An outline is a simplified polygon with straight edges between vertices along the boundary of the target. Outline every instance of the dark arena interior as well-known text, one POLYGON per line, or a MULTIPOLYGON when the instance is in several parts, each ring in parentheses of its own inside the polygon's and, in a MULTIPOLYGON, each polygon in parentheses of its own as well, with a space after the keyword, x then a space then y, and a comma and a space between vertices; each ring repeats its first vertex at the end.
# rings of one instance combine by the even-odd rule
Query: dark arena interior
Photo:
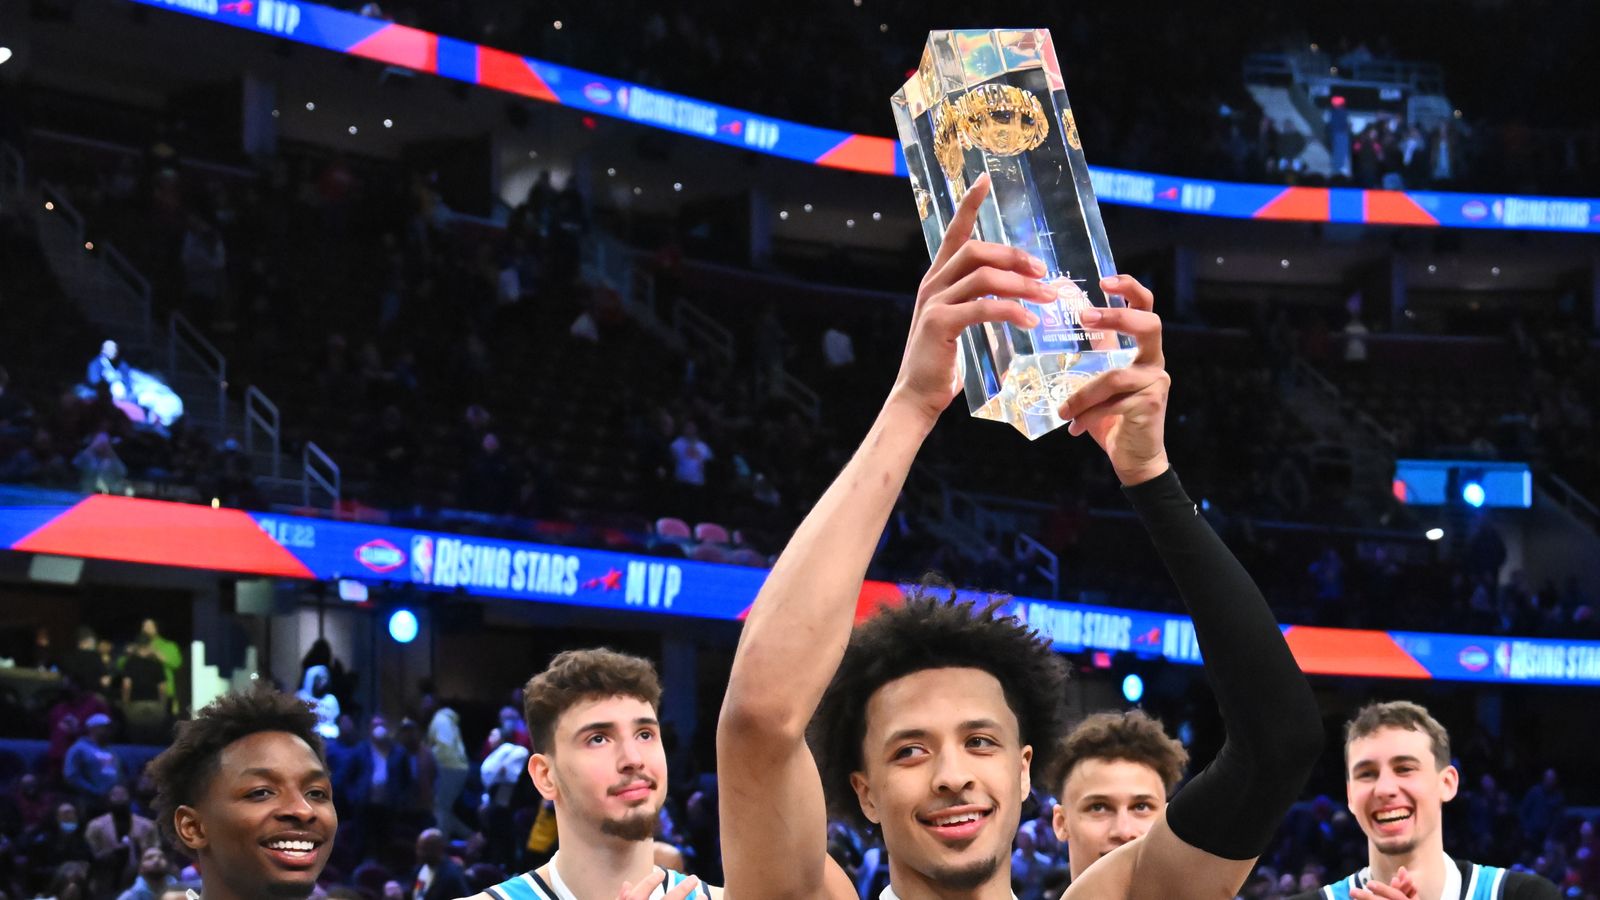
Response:
MULTIPOLYGON (((916 829, 827 807, 809 772, 805 848, 836 882, 794 895, 872 898, 1122 897, 1081 880, 1134 855, 1094 851, 1145 839, 1166 804, 1073 803, 1086 768, 1042 771, 1046 748, 1097 713, 1144 710, 1188 756, 1172 779, 1172 836, 1192 844, 1183 792, 1250 754, 1236 726, 1256 710, 1228 678, 1228 614, 1202 608, 1139 491, 1170 462, 1176 495, 1257 585, 1310 689, 1300 709, 1322 733, 1255 846, 1236 864, 1236 897, 1600 897, 1600 105, 1600 6, 1588 0, 1136 0, 1121 4, 844 0, 790 4, 428 0, 5 0, 0 3, 0 900, 170 900, 259 896, 422 900, 703 896, 680 872, 749 900, 750 796, 767 790, 754 749, 801 740, 836 668, 868 680, 843 733, 863 799, 929 773, 916 829), (1062 427, 1034 439, 969 412, 970 391, 1020 398, 1028 385, 1003 367, 1023 324, 938 328, 1039 285, 977 251, 1089 222, 1103 228, 1122 280, 1140 353, 1062 427), (1028 687, 1058 709, 1059 733, 1034 733, 1031 787, 953 824, 929 817, 981 794, 1006 741, 918 744, 877 762, 874 724, 904 680, 981 665, 979 644, 925 642, 851 663, 846 630, 919 593, 1031 631, 1069 678, 1000 679, 1023 743, 1046 720, 1022 708, 1028 687), (1048 28, 1016 46, 1063 82, 1072 112, 1035 121, 1020 88, 988 108, 936 77, 930 31, 1048 28), (327 781, 215 798, 279 694, 295 698, 262 733, 282 737, 309 707, 327 781), (947 225, 987 191, 1019 197, 1020 135, 1028 128, 1099 196, 1084 205, 947 225), (890 98, 907 84, 954 137, 934 164, 903 148, 890 98), (597 730, 568 748, 564 709, 625 701, 654 708, 634 735, 597 730), (607 818, 590 834, 575 759, 616 745, 595 804, 654 815, 641 832, 607 818), (238 869, 221 833, 245 810, 283 824, 238 869), (966 852, 1012 826, 975 889, 923 859, 966 852), (1362 759, 1368 742, 1430 736, 1448 729, 1438 760, 1362 759), (600 853, 667 869, 655 894, 600 853), (1413 701, 1432 717, 1369 720, 1376 701, 1413 701), (240 716, 207 757, 204 734, 240 716)), ((1133 750, 1083 757, 1163 773, 1133 750)), ((797 849, 770 846, 775 886, 797 849)))

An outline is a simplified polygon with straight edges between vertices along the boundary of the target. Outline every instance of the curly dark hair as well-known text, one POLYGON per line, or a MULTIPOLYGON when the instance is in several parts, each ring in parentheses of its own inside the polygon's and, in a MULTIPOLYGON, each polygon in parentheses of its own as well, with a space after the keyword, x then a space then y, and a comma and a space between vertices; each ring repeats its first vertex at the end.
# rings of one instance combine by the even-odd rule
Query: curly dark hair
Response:
POLYGON ((565 651, 557 655, 545 669, 531 679, 524 688, 524 715, 534 753, 552 753, 556 721, 569 708, 586 699, 620 696, 635 697, 659 710, 662 689, 655 667, 649 660, 604 648, 565 651))
POLYGON ((813 717, 808 736, 821 775, 830 810, 839 818, 862 823, 863 817, 849 776, 863 768, 867 703, 882 685, 919 671, 938 668, 976 668, 998 679, 1011 709, 1018 719, 1021 742, 1033 748, 1032 772, 1046 771, 1064 720, 1063 697, 1068 668, 1045 640, 1014 617, 995 615, 1009 598, 992 599, 981 607, 975 602, 957 602, 955 590, 942 597, 920 587, 898 608, 885 609, 854 629, 842 660, 813 717))
POLYGON ((316 731, 318 717, 301 698, 262 686, 222 695, 203 708, 193 720, 178 723, 173 743, 150 762, 147 771, 158 791, 153 805, 163 838, 173 847, 185 849, 175 830, 175 812, 180 806, 196 804, 217 772, 222 751, 236 741, 260 732, 282 731, 304 740, 325 765, 326 759, 323 741, 316 731))
POLYGON ((1090 759, 1122 760, 1147 766, 1159 775, 1168 794, 1174 790, 1184 773, 1189 756, 1182 743, 1167 734, 1161 722, 1136 709, 1124 712, 1104 712, 1089 716, 1059 741, 1052 767, 1039 770, 1045 773, 1045 786, 1053 794, 1059 794, 1075 765, 1090 759))

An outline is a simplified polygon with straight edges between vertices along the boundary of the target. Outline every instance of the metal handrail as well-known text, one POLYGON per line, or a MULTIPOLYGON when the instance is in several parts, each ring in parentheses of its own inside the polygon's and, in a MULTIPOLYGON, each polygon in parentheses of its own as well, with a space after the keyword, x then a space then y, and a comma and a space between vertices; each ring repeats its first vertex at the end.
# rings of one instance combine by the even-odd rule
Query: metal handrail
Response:
POLYGON ((302 458, 303 473, 302 484, 302 504, 311 507, 311 491, 313 482, 331 497, 330 508, 337 508, 341 498, 342 480, 340 467, 316 443, 308 441, 303 447, 302 458), (313 461, 319 462, 330 472, 329 476, 325 476, 313 466, 313 461))
MULTIPOLYGON (((1295 356, 1292 366, 1296 375, 1304 378, 1325 395, 1341 403, 1344 399, 1343 392, 1330 380, 1302 358, 1295 356)), ((1398 445, 1398 438, 1362 409, 1354 409, 1353 414, 1355 420, 1392 449, 1398 445)))
POLYGON ((1051 587, 1050 599, 1060 599, 1060 561, 1058 555, 1027 533, 1020 532, 1015 536, 1014 547, 1015 554, 1019 559, 1024 552, 1032 552, 1044 561, 1035 568, 1035 572, 1047 580, 1051 587))
POLYGON ((204 366, 209 367, 209 373, 215 380, 218 393, 218 422, 221 432, 226 433, 228 425, 227 391, 227 359, 182 313, 174 311, 169 318, 169 359, 170 371, 177 372, 177 354, 180 343, 204 366))
POLYGON ((152 336, 152 294, 150 284, 116 247, 106 243, 101 249, 109 267, 119 275, 134 293, 139 301, 139 309, 144 341, 148 342, 152 336))
POLYGON ((726 361, 731 362, 735 356, 733 334, 713 317, 686 300, 681 300, 673 306, 673 327, 686 337, 692 335, 710 345, 713 350, 726 361))
POLYGON ((53 208, 48 211, 55 213, 60 213, 68 222, 73 231, 75 241, 82 242, 86 232, 84 220, 82 216, 68 200, 62 190, 51 182, 40 180, 40 189, 47 203, 53 208))
POLYGON ((281 474, 281 456, 280 449, 281 419, 278 407, 262 392, 252 384, 246 390, 244 399, 245 425, 245 446, 248 453, 255 453, 255 433, 258 428, 267 436, 269 443, 267 450, 271 456, 272 478, 278 478, 281 474))
POLYGON ((802 381, 786 371, 782 371, 779 381, 779 388, 783 397, 800 408, 801 412, 814 422, 819 421, 821 416, 821 403, 820 396, 802 381))
POLYGON ((1553 488, 1552 495, 1555 499, 1570 511, 1585 518, 1591 528, 1600 528, 1600 508, 1558 475, 1550 472, 1545 479, 1547 486, 1553 488))
POLYGON ((10 185, 11 192, 20 195, 26 187, 26 167, 25 162, 19 151, 9 143, 0 142, 0 160, 4 160, 6 180, 10 185))

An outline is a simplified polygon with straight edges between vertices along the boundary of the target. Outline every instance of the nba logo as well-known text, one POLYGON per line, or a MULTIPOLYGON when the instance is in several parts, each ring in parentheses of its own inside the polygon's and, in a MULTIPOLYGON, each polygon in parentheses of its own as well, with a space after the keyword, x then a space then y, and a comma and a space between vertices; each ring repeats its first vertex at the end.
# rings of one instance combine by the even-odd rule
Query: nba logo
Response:
POLYGON ((431 584, 434 560, 434 542, 432 538, 424 535, 416 535, 412 537, 411 548, 411 579, 414 583, 425 584, 431 584))

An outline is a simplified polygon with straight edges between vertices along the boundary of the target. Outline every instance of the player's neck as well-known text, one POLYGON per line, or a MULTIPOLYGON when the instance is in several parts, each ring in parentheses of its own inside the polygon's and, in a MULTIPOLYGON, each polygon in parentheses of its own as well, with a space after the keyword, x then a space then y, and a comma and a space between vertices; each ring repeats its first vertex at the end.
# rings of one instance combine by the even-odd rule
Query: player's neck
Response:
POLYGON ((624 882, 637 883, 650 875, 654 865, 654 844, 653 840, 629 841, 601 833, 594 823, 571 820, 570 816, 562 816, 558 806, 557 827, 562 841, 554 861, 559 867, 560 879, 578 900, 612 900, 620 894, 624 882))
POLYGON ((1372 881, 1388 881, 1392 879, 1401 867, 1405 868, 1418 891, 1417 900, 1434 900, 1441 897, 1446 881, 1446 858, 1442 845, 1442 835, 1436 831, 1434 835, 1406 854, 1383 854, 1369 842, 1369 873, 1372 881))
POLYGON ((891 886, 898 900, 1013 900, 1009 857, 1003 860, 988 881, 970 890, 956 890, 897 862, 891 854, 889 864, 891 886))

